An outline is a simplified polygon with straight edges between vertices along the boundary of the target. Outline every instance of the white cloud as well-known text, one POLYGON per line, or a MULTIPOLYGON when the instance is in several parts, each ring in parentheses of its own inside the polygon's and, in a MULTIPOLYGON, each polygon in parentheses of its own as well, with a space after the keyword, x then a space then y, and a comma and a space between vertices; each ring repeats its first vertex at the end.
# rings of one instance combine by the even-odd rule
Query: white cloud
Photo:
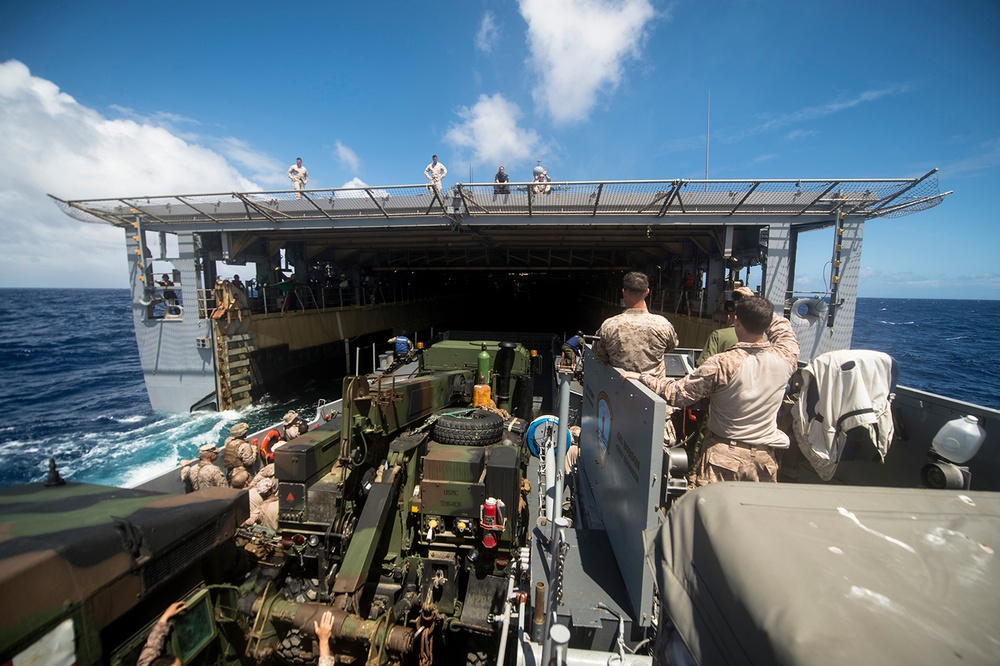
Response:
POLYGON ((170 129, 176 134, 176 128, 182 125, 199 125, 197 120, 168 112, 159 111, 149 115, 143 115, 133 109, 112 103, 109 108, 118 113, 124 118, 129 119, 141 124, 147 124, 170 129))
POLYGON ((65 216, 46 194, 66 199, 120 197, 187 192, 214 192, 257 190, 261 188, 243 176, 223 155, 260 173, 271 167, 266 160, 236 139, 219 140, 219 151, 183 140, 166 128, 129 119, 110 119, 82 105, 51 82, 31 75, 27 67, 18 61, 0 62, 0 240, 6 255, 0 271, 0 286, 65 286, 126 287, 127 279, 123 232, 110 226, 85 224, 65 216))
POLYGON ((483 15, 475 40, 475 44, 477 49, 485 53, 490 53, 498 42, 500 38, 500 26, 497 24, 496 19, 492 12, 488 11, 483 15))
POLYGON ((335 154, 339 162, 349 168, 353 173, 358 173, 360 165, 360 160, 356 153, 350 148, 346 146, 338 139, 335 145, 335 154))
POLYGON ((584 120, 595 104, 599 93, 614 91, 623 76, 623 68, 626 60, 638 58, 648 25, 656 14, 650 0, 520 0, 520 12, 527 23, 531 67, 538 74, 538 82, 533 92, 535 100, 559 123, 584 120))
POLYGON ((947 174, 951 177, 956 177, 970 175, 980 175, 984 172, 1000 165, 1000 139, 990 139, 975 147, 971 154, 942 168, 942 172, 947 174))
POLYGON ((924 274, 910 271, 886 272, 870 267, 864 267, 861 272, 861 281, 859 290, 861 297, 912 297, 917 294, 924 298, 978 299, 997 300, 1000 296, 1000 274, 993 272, 966 275, 954 273, 924 274))
MULTIPOLYGON (((711 137, 712 143, 733 144, 748 138, 777 131, 796 124, 820 119, 887 97, 903 94, 911 90, 908 86, 901 84, 873 90, 864 91, 848 98, 843 97, 818 105, 798 109, 769 119, 750 127, 735 130, 724 128, 713 130, 711 137)), ((704 148, 705 138, 700 135, 670 139, 664 143, 664 152, 672 153, 704 148)), ((785 135, 785 140, 793 141, 817 134, 817 130, 801 129, 791 129, 785 135)))
POLYGON ((284 165, 275 158, 257 151, 244 140, 231 137, 226 137, 221 139, 206 141, 211 147, 248 174, 249 179, 275 189, 288 189, 290 185, 286 174, 289 165, 284 165))
POLYGON ((340 188, 364 188, 368 187, 368 184, 359 178, 354 176, 352 179, 344 183, 340 188))
POLYGON ((817 134, 817 132, 813 130, 806 130, 796 129, 787 133, 784 140, 790 141, 794 141, 800 139, 806 138, 817 134))
POLYGON ((367 188, 364 190, 356 190, 338 191, 335 196, 339 199, 364 198, 369 198, 369 191, 373 197, 385 199, 391 196, 387 190, 381 189, 366 189, 370 186, 358 177, 354 177, 342 185, 341 188, 367 188))
POLYGON ((544 150, 538 134, 534 130, 518 127, 518 121, 522 114, 518 106, 498 93, 491 96, 481 95, 473 107, 463 107, 457 112, 461 122, 450 127, 446 133, 445 140, 452 145, 470 151, 473 164, 499 165, 532 159, 544 150))
POLYGON ((904 84, 897 84, 878 89, 863 91, 851 97, 841 97, 819 105, 805 107, 767 120, 755 126, 734 132, 720 132, 713 138, 717 138, 724 143, 733 143, 748 137, 778 130, 791 125, 819 119, 852 109, 861 105, 873 102, 885 97, 889 97, 903 94, 909 91, 909 87, 904 84))

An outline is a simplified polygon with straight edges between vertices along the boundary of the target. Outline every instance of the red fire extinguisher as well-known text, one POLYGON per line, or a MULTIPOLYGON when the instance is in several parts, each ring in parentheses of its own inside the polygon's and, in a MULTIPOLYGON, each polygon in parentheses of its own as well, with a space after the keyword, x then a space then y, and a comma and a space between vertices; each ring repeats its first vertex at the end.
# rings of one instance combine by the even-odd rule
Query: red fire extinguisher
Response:
POLYGON ((500 533, 504 531, 506 519, 502 515, 503 503, 495 498, 487 498, 481 507, 480 516, 480 527, 483 531, 482 544, 485 548, 491 549, 497 546, 500 533))

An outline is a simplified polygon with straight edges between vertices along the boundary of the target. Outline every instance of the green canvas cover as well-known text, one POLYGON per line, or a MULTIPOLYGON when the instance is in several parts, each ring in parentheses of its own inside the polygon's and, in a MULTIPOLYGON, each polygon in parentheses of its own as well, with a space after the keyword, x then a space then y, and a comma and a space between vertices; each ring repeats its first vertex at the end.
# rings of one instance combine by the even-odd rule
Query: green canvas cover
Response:
POLYGON ((718 483, 688 493, 673 506, 654 546, 661 604, 698 664, 809 664, 999 664, 1000 655, 1000 493, 790 484, 718 483))

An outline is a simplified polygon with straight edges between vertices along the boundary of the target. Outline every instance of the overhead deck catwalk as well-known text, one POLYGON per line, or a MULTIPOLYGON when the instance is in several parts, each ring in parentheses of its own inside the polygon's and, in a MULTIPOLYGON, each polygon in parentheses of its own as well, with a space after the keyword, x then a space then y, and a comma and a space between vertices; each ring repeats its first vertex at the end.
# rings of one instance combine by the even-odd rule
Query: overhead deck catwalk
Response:
MULTIPOLYGON (((665 273, 682 265, 705 267, 706 303, 714 303, 724 279, 744 267, 761 264, 764 295, 786 311, 796 302, 793 281, 797 233, 837 225, 831 260, 835 268, 830 291, 823 295, 832 307, 797 326, 805 359, 826 350, 850 347, 863 225, 867 219, 899 216, 938 205, 950 192, 940 193, 935 169, 918 178, 876 179, 716 180, 668 180, 508 183, 509 194, 502 194, 493 183, 456 184, 440 198, 424 184, 305 190, 297 200, 295 191, 275 191, 136 196, 108 199, 64 200, 53 197, 67 214, 85 222, 110 224, 124 230, 130 263, 136 330, 153 407, 182 411, 216 390, 217 360, 210 355, 211 328, 206 321, 215 276, 213 259, 234 264, 265 260, 294 245, 303 265, 355 266, 366 272, 442 272, 489 277, 499 274, 531 275, 538 280, 635 269, 665 273), (169 258, 188 311, 182 321, 152 320, 146 307, 153 273, 142 259, 151 257, 144 232, 177 235, 178 256, 169 258), (190 316, 196 293, 200 302, 199 317, 190 316)), ((371 326, 417 330, 411 314, 388 317, 371 326)), ((339 320, 330 341, 362 334, 339 320)))

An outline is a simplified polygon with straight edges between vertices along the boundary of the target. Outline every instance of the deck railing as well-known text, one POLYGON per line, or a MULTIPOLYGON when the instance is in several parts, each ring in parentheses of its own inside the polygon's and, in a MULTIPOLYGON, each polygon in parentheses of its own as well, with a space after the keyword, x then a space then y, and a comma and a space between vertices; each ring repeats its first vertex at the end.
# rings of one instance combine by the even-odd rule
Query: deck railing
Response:
POLYGON ((935 169, 916 179, 694 180, 566 181, 457 184, 440 194, 426 185, 407 185, 290 191, 230 192, 66 201, 53 197, 68 215, 87 222, 104 222, 127 228, 140 217, 149 224, 173 226, 210 224, 214 228, 258 222, 268 223, 407 218, 426 216, 453 218, 485 216, 636 216, 640 217, 773 215, 792 216, 828 215, 835 210, 866 217, 894 217, 938 205, 948 193, 939 193, 935 169))

